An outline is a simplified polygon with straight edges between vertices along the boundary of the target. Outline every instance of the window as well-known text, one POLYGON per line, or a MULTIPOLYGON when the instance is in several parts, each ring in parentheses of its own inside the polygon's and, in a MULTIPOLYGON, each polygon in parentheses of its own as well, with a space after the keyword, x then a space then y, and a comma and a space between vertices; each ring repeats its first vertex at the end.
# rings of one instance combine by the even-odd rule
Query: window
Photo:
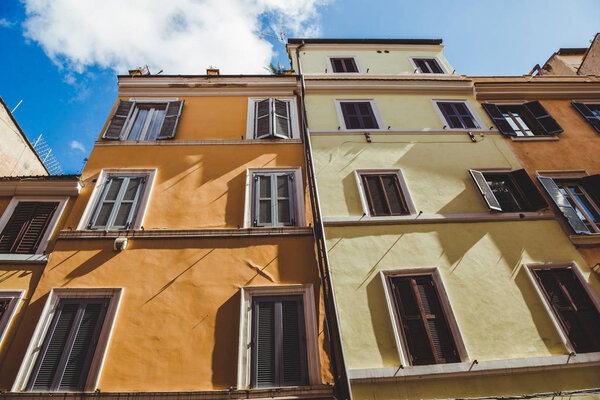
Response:
POLYGON ((552 178, 545 176, 539 176, 538 178, 550 197, 561 212, 575 233, 579 234, 600 233, 600 175, 593 175, 575 179, 570 178, 568 179, 552 178))
POLYGON ((379 129, 380 126, 375 115, 371 101, 349 102, 351 101, 340 101, 339 104, 345 125, 345 129, 379 129))
POLYGON ((598 133, 600 133, 600 104, 587 104, 575 102, 570 103, 596 131, 598 133))
POLYGON ((5 333, 7 332, 9 324, 12 318, 16 311, 17 305, 23 294, 23 291, 0 291, 0 344, 1 346, 5 333))
POLYGON ((390 216, 405 215, 414 213, 414 207, 408 196, 408 192, 401 175, 399 171, 381 171, 373 172, 357 171, 364 194, 364 199, 363 203, 366 207, 369 215, 374 216, 390 216))
POLYGON ((481 171, 470 169, 469 171, 488 206, 492 210, 506 212, 536 211, 547 207, 547 204, 524 169, 513 171, 481 171))
POLYGON ((411 365, 419 365, 440 364, 460 362, 465 356, 463 347, 455 323, 448 305, 441 299, 446 296, 436 273, 417 273, 413 275, 387 275, 387 282, 391 294, 390 299, 395 310, 394 314, 406 361, 411 365))
POLYGON ((252 215, 252 226, 257 227, 296 226, 297 222, 296 215, 297 215, 295 187, 295 172, 256 172, 252 174, 252 190, 253 194, 252 215))
POLYGON ((333 72, 338 73, 355 73, 359 72, 355 59, 353 57, 337 58, 332 57, 330 60, 333 72))
POLYGON ((115 140, 152 140, 173 139, 180 117, 184 100, 157 102, 129 101, 120 100, 103 136, 104 139, 115 140))
POLYGON ((299 137, 296 104, 295 99, 291 98, 250 98, 248 105, 248 114, 247 139, 290 139, 299 137))
POLYGON ((0 253, 23 254, 34 254, 37 250, 59 206, 60 202, 23 201, 19 201, 14 209, 10 218, 4 227, 0 235, 0 253))
POLYGON ((541 104, 539 101, 528 102, 528 103, 513 105, 499 105, 488 103, 481 104, 501 133, 510 136, 545 136, 556 135, 563 131, 560 126, 541 104))
POLYGON ((411 58, 416 68, 419 73, 431 73, 440 74, 444 73, 438 61, 434 58, 411 58))
POLYGON ((308 384, 308 376, 306 362, 306 348, 303 305, 302 296, 280 296, 276 297, 253 297, 253 312, 252 329, 253 333, 252 364, 252 387, 265 387, 296 386, 308 384))
POLYGON ((575 270, 575 265, 562 267, 532 267, 531 271, 535 282, 541 290, 544 299, 560 328, 566 337, 568 346, 578 353, 591 352, 600 352, 600 312, 597 305, 597 298, 595 305, 586 284, 575 270))
POLYGON ((27 386, 27 390, 34 391, 83 391, 91 362, 95 351, 95 345, 98 340, 103 324, 109 301, 108 299, 99 299, 88 298, 84 299, 61 299, 44 341, 27 386))
POLYGON ((448 126, 453 129, 474 129, 479 127, 479 126, 465 102, 450 102, 436 101, 437 105, 441 112, 448 126))

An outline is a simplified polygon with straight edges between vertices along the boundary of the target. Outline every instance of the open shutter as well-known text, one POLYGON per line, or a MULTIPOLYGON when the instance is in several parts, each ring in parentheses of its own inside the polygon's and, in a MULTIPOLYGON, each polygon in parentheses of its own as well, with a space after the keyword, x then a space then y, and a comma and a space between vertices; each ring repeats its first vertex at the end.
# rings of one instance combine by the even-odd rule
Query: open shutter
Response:
POLYGON ((578 216, 576 211, 562 194, 559 188, 552 178, 539 176, 538 179, 549 195, 552 199, 576 234, 585 234, 590 233, 588 229, 578 216))
POLYGON ((258 139, 266 138, 272 135, 272 131, 271 106, 271 100, 272 99, 268 98, 263 100, 255 102, 255 106, 254 137, 258 139))
POLYGON ((159 134, 157 138, 159 140, 169 139, 173 139, 175 136, 176 129, 180 118, 183 106, 184 100, 180 100, 178 101, 172 101, 167 104, 164 120, 159 134))
POLYGON ((545 199, 540 193, 532 180, 524 169, 519 169, 510 173, 517 184, 523 193, 527 202, 531 206, 531 210, 540 210, 549 207, 545 199))
POLYGON ((286 139, 291 137, 291 127, 290 112, 289 108, 290 106, 290 102, 276 99, 273 99, 274 106, 273 107, 273 121, 272 123, 274 136, 286 139))
POLYGON ((496 198, 494 194, 490 188, 483 174, 479 171, 471 169, 469 171, 479 190, 487 204, 490 209, 497 211, 502 211, 500 204, 496 198))
POLYGON ((123 129, 130 114, 133 109, 134 102, 128 101, 120 100, 118 105, 105 132, 103 136, 104 139, 113 140, 119 140, 123 129))
POLYGON ((487 103, 483 103, 482 106, 494 123, 499 131, 504 135, 511 136, 516 136, 516 132, 514 130, 506 120, 502 113, 496 104, 487 103))
POLYGON ((525 110, 529 115, 537 124, 539 128, 540 128, 544 135, 556 135, 564 131, 563 130, 553 117, 549 114, 539 101, 534 101, 532 102, 524 103, 523 106, 525 110))
POLYGON ((582 178, 581 182, 584 187, 586 191, 592 198, 596 206, 600 207, 600 174, 596 174, 582 178))
POLYGON ((600 134, 600 120, 585 103, 571 102, 572 105, 585 119, 596 131, 596 132, 600 134))

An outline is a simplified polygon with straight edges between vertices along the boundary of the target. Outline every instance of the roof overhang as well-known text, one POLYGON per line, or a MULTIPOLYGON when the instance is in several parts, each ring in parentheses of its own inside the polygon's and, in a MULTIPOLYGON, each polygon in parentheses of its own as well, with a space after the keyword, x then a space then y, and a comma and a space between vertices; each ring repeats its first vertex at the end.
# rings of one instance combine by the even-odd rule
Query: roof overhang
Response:
POLYGON ((551 81, 543 81, 544 78, 537 78, 533 80, 493 81, 484 82, 474 79, 475 92, 476 96, 479 100, 524 100, 533 99, 594 100, 600 100, 600 80, 583 79, 579 80, 551 81))
POLYGON ((82 188, 82 184, 79 176, 69 176, 69 178, 56 178, 50 177, 22 177, 3 179, 0 180, 0 196, 30 196, 53 195, 58 195, 77 196, 82 188))

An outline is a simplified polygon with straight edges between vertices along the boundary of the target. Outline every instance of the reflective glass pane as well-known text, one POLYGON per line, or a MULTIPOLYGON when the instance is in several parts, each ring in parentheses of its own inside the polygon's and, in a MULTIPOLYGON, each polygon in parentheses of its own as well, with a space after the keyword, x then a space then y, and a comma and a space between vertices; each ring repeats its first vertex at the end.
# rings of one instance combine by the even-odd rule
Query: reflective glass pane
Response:
POLYGON ((131 210, 133 206, 133 203, 128 202, 126 203, 122 203, 120 206, 118 211, 114 222, 113 225, 114 228, 120 228, 125 227, 126 224, 131 210))
POLYGON ((129 140, 139 140, 149 112, 149 110, 142 108, 138 108, 136 118, 131 129, 129 134, 127 138, 129 140))
POLYGON ((104 203, 100 208, 100 210, 97 217, 94 225, 97 226, 106 226, 109 217, 114 203, 104 203))
POLYGON ((286 175, 279 175, 281 176, 277 176, 277 194, 278 198, 284 198, 289 197, 289 188, 288 181, 289 177, 286 175))
POLYGON ((154 109, 150 123, 144 139, 147 140, 155 140, 158 136, 163 123, 164 118, 165 114, 165 109, 154 109))
POLYGON ((136 194, 141 180, 140 178, 131 178, 129 182, 123 198, 124 200, 128 200, 130 201, 134 200, 136 194))
POLYGON ((269 176, 259 176, 258 182, 259 184, 259 194, 260 198, 271 198, 271 177, 269 176))
POLYGON ((110 180, 110 185, 106 195, 105 200, 115 200, 117 196, 122 183, 123 183, 123 179, 121 178, 114 178, 110 180))
POLYGON ((271 200, 260 200, 259 203, 259 216, 258 220, 260 224, 267 224, 271 223, 271 200))

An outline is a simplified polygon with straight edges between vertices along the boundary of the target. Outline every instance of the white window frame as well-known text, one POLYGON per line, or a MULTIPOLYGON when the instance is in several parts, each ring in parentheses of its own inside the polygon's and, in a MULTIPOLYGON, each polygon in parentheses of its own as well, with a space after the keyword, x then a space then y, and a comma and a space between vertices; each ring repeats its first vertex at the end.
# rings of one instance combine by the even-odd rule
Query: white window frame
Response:
POLYGON ((525 266, 525 270, 539 297, 560 338, 568 353, 575 353, 575 351, 571 344, 567 334, 562 327, 552 308, 552 306, 547 300, 542 288, 535 277, 532 270, 542 268, 566 268, 571 267, 582 286, 596 308, 600 313, 600 300, 597 295, 592 289, 582 274, 580 269, 575 261, 570 261, 566 262, 526 263, 525 266))
POLYGON ((446 75, 450 74, 438 56, 408 56, 413 66, 414 70, 414 74, 420 75, 435 76, 446 75), (437 63, 440 68, 443 72, 441 73, 424 73, 420 72, 418 66, 415 61, 421 59, 434 59, 437 63))
MULTIPOLYGON (((44 253, 49 242, 67 203, 70 197, 66 196, 16 196, 12 198, 0 219, 0 232, 2 232, 13 214, 15 209, 19 202, 25 202, 29 201, 40 202, 57 202, 59 203, 56 210, 47 227, 34 254, 40 255, 44 253)), ((10 254, 0 254, 0 260, 4 260, 17 259, 25 255, 10 254)))
POLYGON ((386 218, 386 216, 372 216, 366 194, 366 189, 364 186, 361 176, 366 175, 395 174, 398 179, 400 188, 408 209, 409 214, 406 216, 416 214, 416 210, 408 189, 406 182, 400 169, 361 169, 354 171, 356 181, 358 186, 361 203, 364 215, 375 219, 386 218))
POLYGON ((148 177, 138 206, 137 212, 132 225, 131 230, 140 229, 142 226, 157 171, 157 169, 103 169, 98 176, 96 183, 76 230, 86 230, 96 205, 99 200, 108 177, 113 176, 126 175, 132 176, 148 177))
POLYGON ((50 292, 18 373, 12 388, 13 392, 25 391, 38 356, 61 299, 68 298, 106 298, 110 299, 102 327, 84 387, 84 391, 94 391, 97 387, 103 365, 114 326, 122 294, 123 288, 54 288, 50 292))
POLYGON ((321 370, 318 337, 318 322, 315 313, 314 289, 312 284, 292 284, 290 285, 255 286, 241 288, 240 322, 237 379, 237 389, 249 389, 251 384, 252 350, 251 346, 252 334, 252 297, 257 296, 281 296, 302 295, 305 325, 307 361, 309 385, 321 385, 321 370))
POLYGON ((245 192, 244 215, 244 228, 264 229, 277 228, 284 229, 288 228, 303 227, 307 226, 306 223, 306 212, 304 200, 304 192, 302 172, 301 167, 291 167, 289 168, 250 168, 246 170, 246 185, 245 192), (295 226, 273 227, 253 227, 252 222, 253 188, 253 181, 252 177, 254 173, 290 173, 294 174, 294 183, 296 211, 296 220, 297 222, 295 226))
MULTIPOLYGON (((469 362, 469 357, 464 342, 445 288, 445 285, 437 267, 426 267, 422 268, 411 268, 395 270, 380 271, 379 275, 383 286, 388 310, 392 325, 396 345, 398 352, 399 359, 403 368, 421 368, 424 366, 413 366, 410 364, 407 346, 402 339, 402 335, 400 331, 401 322, 397 319, 396 308, 388 277, 400 276, 404 275, 409 276, 416 274, 433 274, 435 281, 440 283, 438 288, 442 307, 446 316, 449 327, 455 341, 456 347, 459 354, 460 362, 469 362)), ((446 364, 431 364, 426 367, 434 366, 438 367, 448 365, 446 364)))
POLYGON ((481 117, 474 107, 469 99, 461 98, 463 99, 449 98, 448 99, 442 98, 436 98, 431 100, 433 106, 438 115, 441 122, 445 126, 444 130, 451 131, 460 131, 481 130, 485 129, 486 124, 483 121, 481 117), (477 126, 474 128, 450 128, 437 102, 442 102, 461 103, 465 104, 467 108, 473 117, 475 122, 477 126))
MULTIPOLYGON (((270 141, 273 139, 255 139, 254 136, 255 114, 255 103, 270 98, 274 98, 278 100, 288 102, 289 104, 291 137, 287 140, 292 139, 296 139, 300 138, 299 127, 298 111, 296 99, 295 97, 286 97, 267 96, 263 97, 252 97, 248 98, 247 118, 246 139, 249 140, 265 140, 270 141)), ((283 138, 277 138, 280 140, 286 140, 283 138)))
POLYGON ((380 111, 374 98, 334 98, 334 103, 339 123, 339 130, 351 132, 363 132, 367 131, 372 132, 383 131, 387 131, 382 115, 380 111), (350 102, 354 103, 359 102, 366 102, 370 103, 373 114, 379 127, 378 129, 348 129, 345 124, 345 121, 341 106, 343 102, 350 102))
MULTIPOLYGON (((130 133, 137 114, 136 104, 164 104, 168 105, 169 101, 178 101, 180 98, 129 98, 128 101, 132 101, 134 103, 125 123, 120 137, 119 138, 120 141, 128 141, 127 137, 130 133)), ((134 141, 148 141, 148 139, 145 139, 151 119, 152 115, 148 116, 141 133, 140 138, 134 141)), ((153 141, 157 139, 153 139, 149 141, 153 141)), ((166 113, 166 107, 165 110, 166 113)), ((164 124, 164 118, 163 121, 164 124)))
POLYGON ((326 55, 329 70, 331 74, 336 75, 354 75, 360 74, 364 73, 360 65, 356 56, 350 55, 328 55, 327 57, 326 55), (355 64, 357 68, 357 72, 334 72, 334 68, 333 64, 332 59, 336 59, 339 58, 349 58, 353 59, 355 64))
POLYGON ((11 322, 13 318, 16 313, 19 303, 22 298, 24 294, 24 290, 10 291, 0 290, 0 300, 9 300, 9 304, 5 313, 0 320, 0 349, 9 328, 11 322))

